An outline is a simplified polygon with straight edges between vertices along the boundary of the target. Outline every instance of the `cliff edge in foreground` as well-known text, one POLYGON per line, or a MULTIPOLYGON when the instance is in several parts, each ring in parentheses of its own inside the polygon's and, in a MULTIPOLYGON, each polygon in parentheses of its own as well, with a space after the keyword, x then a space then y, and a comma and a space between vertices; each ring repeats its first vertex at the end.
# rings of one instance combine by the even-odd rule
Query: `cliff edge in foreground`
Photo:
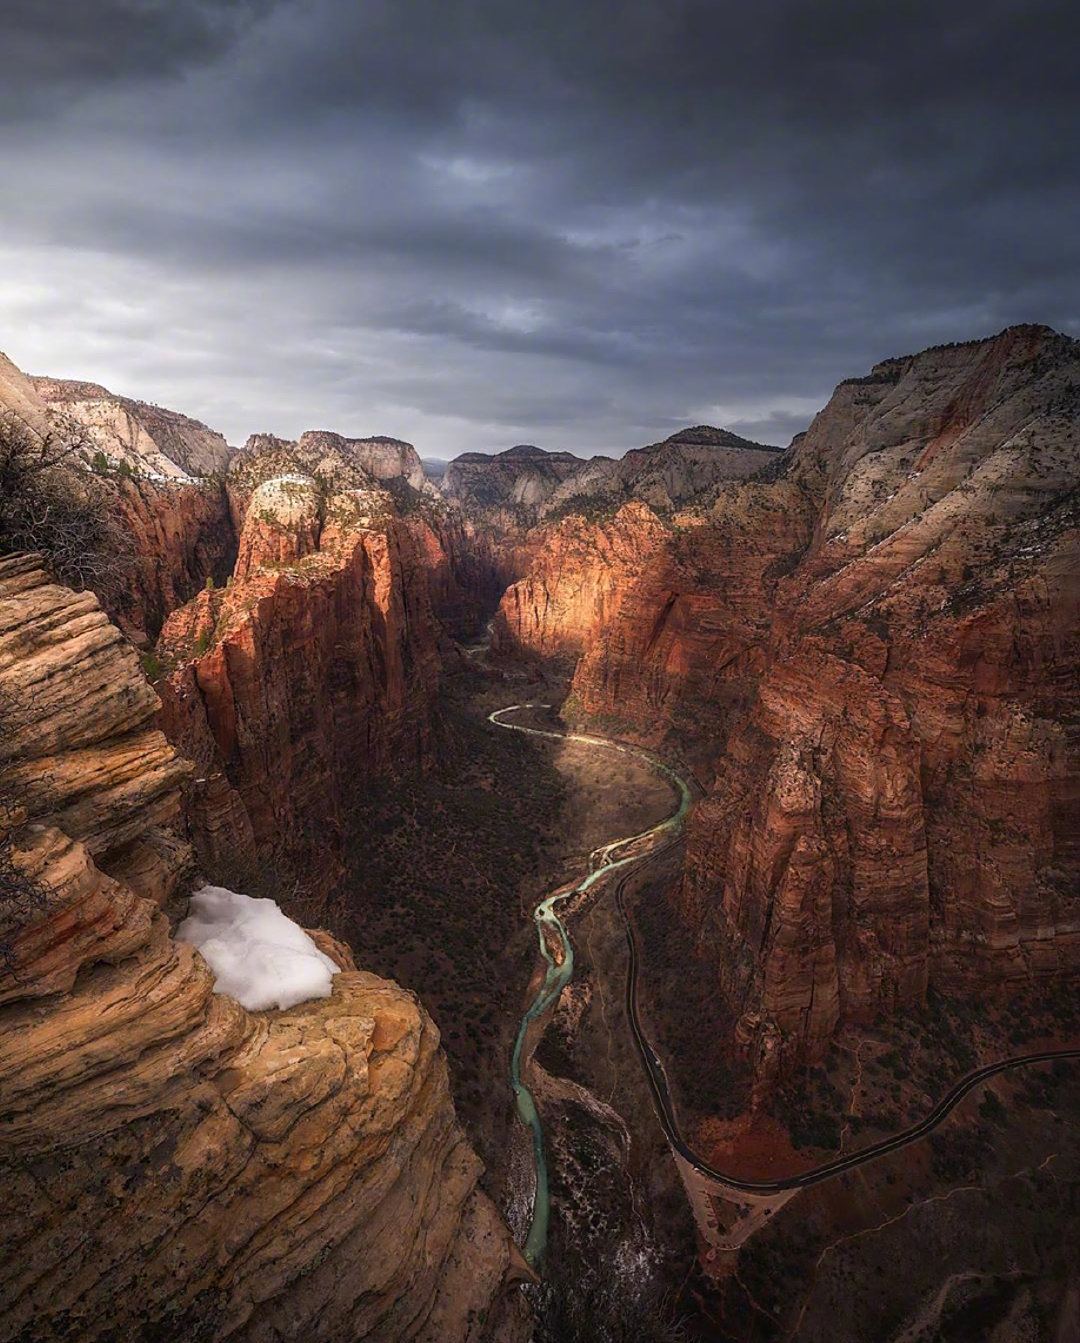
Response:
POLYGON ((58 587, 32 558, 0 559, 0 699, 5 715, 5 755, 24 763, 7 774, 6 875, 0 910, 0 1339, 432 1340, 514 1339, 502 1287, 517 1260, 508 1233, 477 1181, 481 1166, 457 1125, 436 1029, 412 994, 355 968, 343 947, 316 933, 320 946, 342 966, 329 997, 284 1011, 250 1012, 214 990, 212 971, 193 947, 174 940, 165 906, 178 906, 189 883, 190 852, 179 833, 179 789, 189 768, 151 723, 158 706, 133 653, 90 596, 58 587))

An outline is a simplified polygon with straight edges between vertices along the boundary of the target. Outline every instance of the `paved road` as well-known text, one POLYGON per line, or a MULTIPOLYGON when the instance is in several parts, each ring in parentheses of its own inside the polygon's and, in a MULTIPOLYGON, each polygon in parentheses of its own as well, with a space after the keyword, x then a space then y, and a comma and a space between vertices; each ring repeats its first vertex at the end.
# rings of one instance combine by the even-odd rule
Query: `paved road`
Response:
POLYGON ((532 1128, 538 1187, 526 1257, 535 1263, 544 1251, 549 1210, 546 1167, 542 1129, 536 1108, 521 1076, 522 1049, 529 1025, 552 1006, 573 974, 573 950, 566 928, 555 912, 555 904, 583 891, 615 869, 629 868, 616 885, 616 904, 623 921, 628 947, 626 1007, 634 1042, 648 1081, 659 1120, 671 1147, 701 1174, 740 1192, 767 1194, 803 1188, 834 1177, 923 1138, 933 1131, 972 1089, 989 1078, 1009 1070, 1057 1060, 1080 1058, 1080 1048, 1049 1050, 1013 1056, 974 1070, 957 1081, 919 1122, 898 1133, 794 1176, 751 1181, 721 1170, 699 1157, 685 1142, 678 1127, 663 1064, 646 1037, 639 1016, 637 996, 638 954, 633 928, 625 906, 624 891, 630 875, 656 859, 676 842, 692 798, 688 783, 667 764, 641 748, 589 734, 577 734, 534 728, 506 721, 504 716, 526 709, 548 709, 547 705, 519 704, 489 714, 491 723, 534 736, 570 740, 633 755, 652 765, 674 784, 680 798, 677 810, 663 822, 644 832, 603 845, 591 855, 589 875, 575 887, 563 889, 545 900, 534 911, 541 951, 548 966, 544 981, 521 1022, 512 1061, 511 1079, 521 1117, 532 1128), (668 838, 657 848, 616 859, 617 850, 655 836, 668 838), (556 963, 548 948, 542 931, 546 925, 562 946, 562 961, 556 963))
MULTIPOLYGON (((741 1192, 770 1193, 802 1188, 827 1180, 921 1139, 934 1130, 972 1089, 989 1078, 1011 1069, 1062 1059, 1080 1059, 1080 1048, 1041 1051, 1007 1058, 974 1070, 963 1077, 939 1099, 923 1119, 898 1133, 796 1175, 784 1178, 751 1180, 735 1176, 712 1165, 696 1154, 684 1140, 678 1128, 662 1063, 644 1034, 639 1017, 637 998, 638 953, 632 925, 625 907, 624 890, 629 874, 621 879, 616 888, 616 903, 624 923, 628 947, 628 967, 626 989, 626 1008, 636 1048, 646 1072, 658 1117, 670 1144, 691 1165, 702 1174, 741 1192)), ((644 863, 659 855, 654 852, 644 863)))

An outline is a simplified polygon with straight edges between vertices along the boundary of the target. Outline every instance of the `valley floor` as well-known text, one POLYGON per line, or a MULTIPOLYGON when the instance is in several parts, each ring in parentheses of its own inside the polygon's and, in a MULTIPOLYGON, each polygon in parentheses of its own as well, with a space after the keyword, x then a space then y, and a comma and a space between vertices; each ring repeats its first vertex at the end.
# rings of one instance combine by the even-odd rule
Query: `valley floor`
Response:
MULTIPOLYGON (((622 1336, 730 1340, 997 1339, 1062 1337, 1077 1285, 1058 1247, 1077 1231, 1075 1118, 1080 1117, 1080 1070, 1065 1063, 996 1079, 973 1093, 929 1139, 808 1191, 736 1202, 676 1160, 662 1135, 626 1017, 626 938, 609 879, 566 917, 575 952, 575 976, 540 1037, 527 1079, 542 1114, 551 1173, 552 1223, 543 1286, 535 1292, 539 1339, 574 1340, 622 1336)), ((538 985, 532 907, 546 894, 582 872, 590 848, 653 823, 671 810, 670 787, 642 762, 581 746, 498 731, 485 721, 490 710, 523 699, 560 704, 566 686, 555 676, 507 680, 482 657, 465 663, 444 692, 442 766, 358 794, 350 856, 350 885, 333 919, 365 964, 417 991, 443 1030, 459 1112, 487 1167, 486 1184, 523 1243, 532 1199, 531 1151, 512 1106, 507 1064, 521 1011, 538 985)), ((668 899, 681 863, 677 847, 627 880, 625 899, 642 949, 640 1010, 662 1056, 686 1136, 705 1158, 749 1174, 790 1174, 913 1121, 955 1075, 1068 1026, 1069 1003, 1017 999, 976 1017, 957 1004, 932 998, 925 1013, 883 1029, 846 1030, 824 1066, 790 1081, 772 1108, 751 1113, 749 1087, 728 1047, 732 1023, 717 1018, 717 996, 668 899)))

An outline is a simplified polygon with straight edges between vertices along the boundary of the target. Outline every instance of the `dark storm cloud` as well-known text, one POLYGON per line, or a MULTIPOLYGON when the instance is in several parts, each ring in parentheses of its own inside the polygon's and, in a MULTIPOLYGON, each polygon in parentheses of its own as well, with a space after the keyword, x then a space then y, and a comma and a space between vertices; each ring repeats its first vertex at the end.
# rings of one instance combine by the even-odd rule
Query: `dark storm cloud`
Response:
POLYGON ((313 423, 410 435, 434 455, 526 439, 583 450, 622 450, 690 421, 723 422, 753 438, 786 442, 841 379, 886 355, 1035 319, 1076 331, 1080 320, 1080 142, 1072 6, 1065 3, 757 3, 446 3, 442 0, 109 3, 5 6, 0 21, 7 75, 0 101, 0 168, 4 174, 0 345, 25 367, 94 378, 195 412, 238 438, 258 427, 293 433, 313 423))
POLYGON ((80 3, 43 3, 39 0, 5 0, 1 20, 3 36, 3 81, 0 85, 0 117, 16 120, 54 108, 56 102, 113 82, 177 76, 187 67, 220 56, 256 16, 270 7, 272 0, 202 0, 194 4, 166 0, 84 0, 80 3))

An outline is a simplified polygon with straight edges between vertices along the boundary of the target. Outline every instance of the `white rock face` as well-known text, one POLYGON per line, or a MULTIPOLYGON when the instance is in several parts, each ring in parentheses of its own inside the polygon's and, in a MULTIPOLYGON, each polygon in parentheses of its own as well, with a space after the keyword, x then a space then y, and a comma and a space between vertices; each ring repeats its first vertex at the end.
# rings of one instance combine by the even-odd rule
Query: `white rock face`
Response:
POLYGON ((415 448, 407 442, 383 436, 363 438, 349 438, 329 431, 313 430, 303 433, 295 446, 300 460, 306 461, 315 453, 338 455, 356 464, 377 481, 403 480, 416 490, 423 490, 425 486, 423 468, 415 448))
POLYGON ((264 482, 252 495, 250 509, 256 516, 264 513, 282 527, 296 528, 318 522, 319 491, 315 481, 310 477, 298 474, 276 476, 264 482))
POLYGON ((29 379, 53 416, 75 423, 83 430, 93 449, 101 451, 112 466, 124 462, 134 470, 159 480, 186 483, 195 478, 224 472, 233 453, 222 435, 198 421, 174 411, 114 394, 97 384, 47 377, 29 379))
POLYGON ((586 460, 565 452, 549 452, 531 445, 520 445, 492 457, 478 453, 465 453, 447 465, 440 488, 473 516, 493 517, 513 508, 515 522, 530 525, 554 511, 605 501, 613 506, 636 499, 661 512, 670 511, 725 480, 745 478, 780 455, 779 448, 758 444, 711 426, 698 426, 678 432, 660 443, 629 451, 620 459, 599 456, 586 460))
POLYGON ((215 992, 232 997, 249 1011, 290 1008, 304 1001, 330 997, 333 977, 340 971, 336 963, 319 950, 307 933, 281 911, 273 900, 253 898, 221 887, 206 885, 193 894, 188 916, 177 928, 176 939, 197 947, 215 975, 215 992))

